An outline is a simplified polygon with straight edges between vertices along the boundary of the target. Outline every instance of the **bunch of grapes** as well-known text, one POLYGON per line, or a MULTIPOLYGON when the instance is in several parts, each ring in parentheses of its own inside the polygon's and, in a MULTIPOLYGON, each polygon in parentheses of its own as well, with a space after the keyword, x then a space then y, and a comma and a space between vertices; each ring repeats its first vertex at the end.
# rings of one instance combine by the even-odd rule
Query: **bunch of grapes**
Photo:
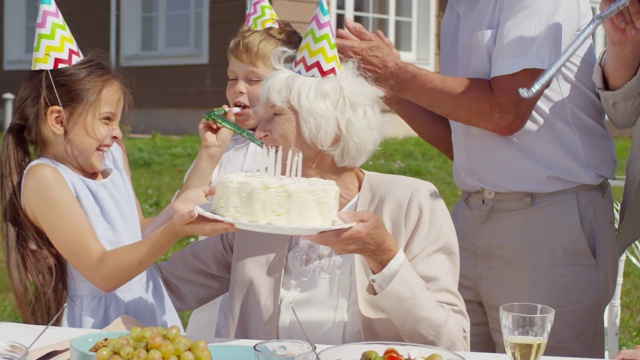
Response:
POLYGON ((211 354, 208 348, 207 342, 203 340, 192 341, 187 337, 180 334, 180 329, 176 326, 172 326, 167 329, 160 327, 151 326, 143 328, 139 327, 133 327, 128 335, 116 338, 108 339, 107 345, 98 349, 96 353, 96 360, 211 360, 211 354))

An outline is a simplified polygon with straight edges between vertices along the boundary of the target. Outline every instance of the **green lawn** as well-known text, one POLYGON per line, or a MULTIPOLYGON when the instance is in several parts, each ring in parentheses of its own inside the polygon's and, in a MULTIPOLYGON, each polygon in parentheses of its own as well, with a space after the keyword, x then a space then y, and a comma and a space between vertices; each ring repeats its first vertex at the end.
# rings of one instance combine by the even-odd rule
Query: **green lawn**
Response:
MULTIPOLYGON (((158 213, 171 199, 174 193, 180 186, 185 172, 194 158, 200 142, 197 136, 168 137, 155 135, 148 138, 128 138, 126 142, 134 186, 143 211, 146 216, 158 213)), ((381 147, 363 167, 368 170, 416 177, 430 181, 438 188, 447 205, 451 207, 459 197, 460 193, 453 183, 450 161, 418 138, 386 140, 381 147)), ((628 347, 640 343, 640 270, 627 259, 622 292, 622 317, 619 337, 621 347, 628 347)), ((11 294, 4 264, 4 256, 0 256, 0 321, 21 321, 11 294)), ((623 175, 630 143, 628 138, 618 138, 616 142, 616 149, 619 162, 616 174, 623 175)), ((182 239, 165 257, 184 246, 192 239, 182 239)), ((622 192, 620 188, 614 188, 614 196, 619 200, 622 192)), ((183 313, 183 321, 188 318, 189 313, 183 313)))

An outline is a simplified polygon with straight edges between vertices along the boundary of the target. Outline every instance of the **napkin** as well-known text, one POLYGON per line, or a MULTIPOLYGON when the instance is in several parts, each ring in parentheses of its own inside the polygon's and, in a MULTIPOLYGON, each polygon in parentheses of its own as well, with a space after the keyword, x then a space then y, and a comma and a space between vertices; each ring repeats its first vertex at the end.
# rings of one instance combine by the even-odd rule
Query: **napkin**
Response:
MULTIPOLYGON (((52 356, 48 356, 42 360, 70 360, 70 351, 69 351, 71 339, 68 339, 63 341, 36 349, 29 352, 28 356, 28 360, 38 360, 43 356, 52 351, 60 350, 63 351, 52 356)), ((102 329, 104 331, 126 331, 131 330, 131 328, 135 326, 144 327, 139 321, 134 318, 124 315, 122 315, 115 320, 109 325, 102 329)))

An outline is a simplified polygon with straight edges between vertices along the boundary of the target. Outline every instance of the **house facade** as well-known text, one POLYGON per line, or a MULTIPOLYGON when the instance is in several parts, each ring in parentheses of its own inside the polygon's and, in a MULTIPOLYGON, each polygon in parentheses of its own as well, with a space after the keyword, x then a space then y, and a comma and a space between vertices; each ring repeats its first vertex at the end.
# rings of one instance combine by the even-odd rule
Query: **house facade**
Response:
MULTIPOLYGON (((226 49, 229 41, 244 22, 246 0, 55 0, 83 53, 98 51, 106 52, 113 62, 127 78, 135 100, 135 108, 127 122, 133 133, 194 134, 202 113, 226 103, 225 95, 227 58, 226 49)), ((370 29, 381 29, 394 41, 403 59, 430 70, 437 70, 439 20, 447 0, 328 0, 334 28, 342 26, 345 17, 354 19, 370 29)), ((2 38, 0 80, 0 93, 16 93, 20 83, 30 69, 34 30, 40 0, 0 0, 2 38)), ((271 0, 272 5, 281 19, 289 21, 300 31, 304 32, 317 4, 317 0, 271 0)), ((4 121, 4 111, 1 111, 0 120, 4 121)))

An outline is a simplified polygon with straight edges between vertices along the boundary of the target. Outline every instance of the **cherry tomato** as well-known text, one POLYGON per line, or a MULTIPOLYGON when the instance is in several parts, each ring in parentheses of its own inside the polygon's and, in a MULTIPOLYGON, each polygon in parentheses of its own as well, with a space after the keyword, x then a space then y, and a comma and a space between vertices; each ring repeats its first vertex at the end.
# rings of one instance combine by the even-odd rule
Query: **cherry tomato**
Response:
POLYGON ((384 351, 383 356, 385 356, 389 354, 395 354, 399 355, 399 352, 394 348, 388 348, 384 351))
POLYGON ((396 352, 389 352, 383 356, 384 360, 405 360, 403 356, 402 356, 396 352))

